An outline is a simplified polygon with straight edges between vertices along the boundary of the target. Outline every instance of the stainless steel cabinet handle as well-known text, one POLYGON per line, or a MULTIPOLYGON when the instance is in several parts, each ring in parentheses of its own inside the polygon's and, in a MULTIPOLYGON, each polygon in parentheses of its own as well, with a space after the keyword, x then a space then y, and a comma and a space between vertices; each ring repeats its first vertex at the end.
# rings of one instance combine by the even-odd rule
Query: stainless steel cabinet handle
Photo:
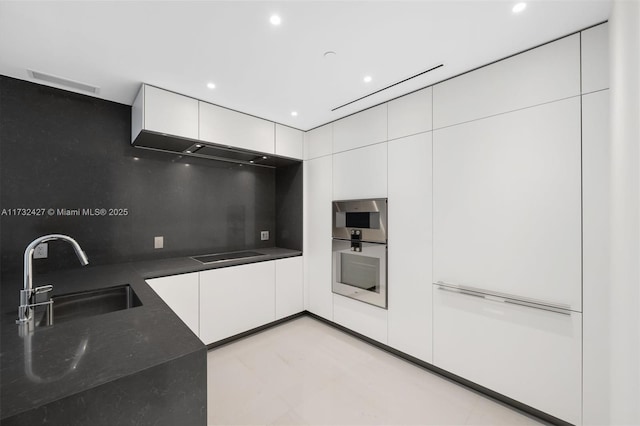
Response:
POLYGON ((491 301, 511 304, 561 314, 570 316, 572 312, 570 309, 564 307, 541 303, 531 302, 501 295, 481 292, 460 287, 456 285, 445 283, 440 281, 433 284, 438 286, 439 290, 481 298, 491 301))

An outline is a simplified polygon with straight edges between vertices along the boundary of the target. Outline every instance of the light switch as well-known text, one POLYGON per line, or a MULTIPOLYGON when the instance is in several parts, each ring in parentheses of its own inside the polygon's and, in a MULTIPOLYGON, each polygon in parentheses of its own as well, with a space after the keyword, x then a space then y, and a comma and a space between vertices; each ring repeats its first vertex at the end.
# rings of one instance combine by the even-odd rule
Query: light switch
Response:
POLYGON ((261 236, 261 240, 264 241, 269 240, 269 231, 261 231, 260 236, 261 236))

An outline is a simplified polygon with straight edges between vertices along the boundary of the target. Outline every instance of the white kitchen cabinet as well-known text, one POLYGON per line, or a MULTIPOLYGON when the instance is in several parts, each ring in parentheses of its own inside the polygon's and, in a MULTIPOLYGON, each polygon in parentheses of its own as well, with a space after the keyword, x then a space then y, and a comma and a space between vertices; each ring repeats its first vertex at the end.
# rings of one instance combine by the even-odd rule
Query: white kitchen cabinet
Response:
POLYGON ((581 424, 581 375, 582 371, 581 354, 581 313, 564 314, 512 304, 493 301, 478 297, 446 291, 434 285, 434 365, 450 372, 573 424, 581 424))
POLYGON ((557 100, 580 95, 580 34, 575 34, 489 65, 435 85, 433 89, 433 125, 435 129, 557 100))
POLYGON ((308 160, 323 156, 330 155, 332 154, 333 126, 333 122, 304 133, 304 159, 308 160))
POLYGON ((388 227, 389 231, 388 242, 388 345, 427 362, 432 363, 432 151, 432 136, 429 132, 390 141, 388 145, 388 227))
POLYGON ((387 198, 387 142, 351 150, 333 155, 333 200, 343 200, 367 198, 387 198))
POLYGON ((580 101, 577 97, 433 131, 433 180, 434 280, 555 304, 566 305, 577 311, 581 311, 581 162, 580 101))
POLYGON ((384 344, 387 344, 387 310, 382 308, 336 294, 333 294, 333 305, 334 314, 333 321, 347 328, 384 344))
POLYGON ((199 323, 199 274, 196 272, 184 274, 151 279, 145 280, 149 285, 177 315, 196 335, 200 336, 199 323))
POLYGON ((304 266, 304 276, 306 293, 305 306, 310 312, 329 320, 333 320, 333 302, 331 288, 332 254, 332 160, 330 155, 305 162, 304 173, 304 266))
POLYGON ((303 152, 304 132, 293 128, 276 123, 275 126, 275 154, 281 156, 299 159, 303 159, 303 152))
POLYGON ((609 23, 605 23, 581 32, 582 88, 582 93, 586 93, 609 88, 609 23))
POLYGON ((429 87, 388 102, 388 138, 389 140, 424 132, 432 129, 432 88, 429 87))
POLYGON ((610 204, 611 156, 609 138, 609 89, 584 95, 582 101, 582 162, 583 184, 583 322, 583 375, 583 424, 588 425, 600 425, 610 423, 609 412, 609 345, 603 343, 609 339, 611 313, 608 283, 610 279, 609 264, 610 242, 610 220, 609 208, 610 204))
POLYGON ((275 262, 269 261, 238 266, 215 269, 200 272, 200 338, 206 345, 255 328, 275 320, 275 262))
POLYGON ((275 123, 262 119, 201 101, 199 105, 199 134, 202 141, 244 149, 257 152, 275 154, 275 123))
POLYGON ((277 320, 304 311, 303 282, 303 259, 301 256, 275 260, 275 319, 277 320))
POLYGON ((333 152, 335 153, 387 141, 387 104, 382 104, 333 122, 333 152))
POLYGON ((138 93, 132 108, 132 141, 134 141, 140 132, 144 130, 192 139, 197 139, 199 135, 198 130, 198 100, 152 86, 143 84, 138 93))

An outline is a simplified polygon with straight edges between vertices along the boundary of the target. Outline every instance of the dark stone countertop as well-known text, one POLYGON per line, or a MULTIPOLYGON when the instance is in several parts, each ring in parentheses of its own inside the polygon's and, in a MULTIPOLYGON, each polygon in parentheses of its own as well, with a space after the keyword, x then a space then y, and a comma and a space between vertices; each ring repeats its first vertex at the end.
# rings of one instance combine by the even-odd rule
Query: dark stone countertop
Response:
POLYGON ((1 419, 4 419, 167 362, 200 350, 206 350, 205 346, 146 283, 145 279, 289 257, 301 255, 299 251, 272 248, 256 250, 265 254, 264 258, 252 258, 206 264, 202 264, 188 257, 102 266, 90 266, 34 276, 34 286, 54 284, 53 298, 58 295, 129 284, 142 302, 142 306, 60 323, 45 327, 39 327, 28 337, 20 337, 16 326, 18 295, 12 288, 22 288, 21 277, 15 277, 16 283, 3 283, 3 309, 1 315, 0 379, 1 383, 0 398, 1 419), (7 294, 6 288, 12 289, 11 294, 7 294))
POLYGON ((283 258, 299 256, 303 253, 299 251, 275 247, 250 250, 256 252, 265 254, 260 257, 243 258, 204 264, 189 257, 184 257, 147 261, 132 263, 131 265, 142 277, 146 279, 187 273, 219 268, 279 259, 283 258))

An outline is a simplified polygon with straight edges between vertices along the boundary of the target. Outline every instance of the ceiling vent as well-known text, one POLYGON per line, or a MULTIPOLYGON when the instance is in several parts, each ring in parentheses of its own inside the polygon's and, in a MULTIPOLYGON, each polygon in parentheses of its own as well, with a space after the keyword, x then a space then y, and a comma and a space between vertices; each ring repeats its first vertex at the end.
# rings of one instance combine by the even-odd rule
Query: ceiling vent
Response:
POLYGON ((334 108, 330 111, 335 111, 339 109, 359 101, 388 89, 408 81, 444 66, 442 63, 438 65, 431 68, 409 77, 402 80, 389 85, 366 95, 353 100, 334 108))
POLYGON ((43 81, 68 88, 82 91, 94 94, 98 94, 100 89, 99 87, 84 83, 60 77, 28 69, 28 75, 34 79, 43 81))

